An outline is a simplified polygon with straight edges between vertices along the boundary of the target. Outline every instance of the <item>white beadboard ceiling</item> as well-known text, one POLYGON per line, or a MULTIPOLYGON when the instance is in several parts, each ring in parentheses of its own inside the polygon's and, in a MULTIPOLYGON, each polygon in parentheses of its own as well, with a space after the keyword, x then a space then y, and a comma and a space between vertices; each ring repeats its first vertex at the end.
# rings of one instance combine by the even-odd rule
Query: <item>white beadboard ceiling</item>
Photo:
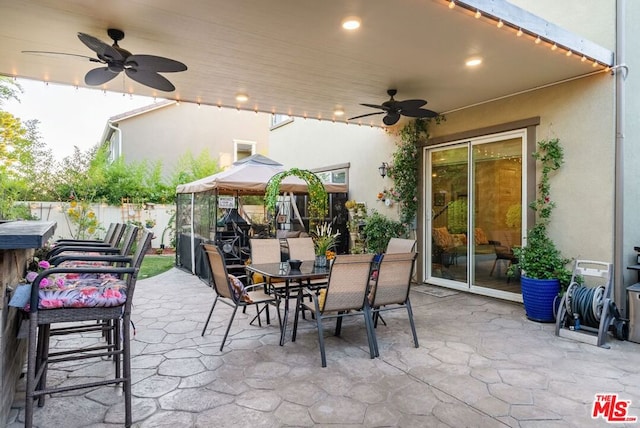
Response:
MULTIPOLYGON (((80 86, 84 86, 84 74, 101 64, 69 56, 24 54, 23 50, 41 50, 94 56, 77 38, 78 31, 89 34, 111 44, 106 29, 115 28, 125 31, 125 38, 118 44, 134 54, 151 54, 179 60, 189 67, 184 73, 163 73, 177 88, 168 94, 145 87, 122 75, 100 87, 109 91, 124 92, 190 102, 332 120, 334 110, 340 106, 345 112, 338 120, 375 111, 358 104, 365 103, 379 104, 388 99, 387 88, 398 88, 397 100, 419 98, 428 100, 427 108, 439 112, 445 112, 603 69, 603 65, 611 65, 613 53, 500 0, 471 0, 458 3, 452 10, 446 0, 183 0, 0 0, 0 74, 80 86), (350 15, 361 17, 362 27, 350 33, 340 27, 342 19, 350 15), (531 34, 516 37, 516 26, 543 36, 543 43, 536 44, 531 34), (483 64, 473 69, 464 66, 465 60, 473 56, 483 57, 483 64), (237 104, 235 96, 240 91, 250 96, 248 103, 237 104), (498 30, 495 18, 502 18, 508 24, 498 30), (576 51, 589 56, 589 61, 580 61, 576 51), (472 12, 480 9, 483 16, 477 20, 472 12), (550 43, 557 42, 562 48, 552 51, 550 43), (592 68, 593 58, 604 64, 592 68), (570 58, 562 47, 572 49, 570 58)), ((360 119, 363 124, 381 124, 382 115, 360 119)))

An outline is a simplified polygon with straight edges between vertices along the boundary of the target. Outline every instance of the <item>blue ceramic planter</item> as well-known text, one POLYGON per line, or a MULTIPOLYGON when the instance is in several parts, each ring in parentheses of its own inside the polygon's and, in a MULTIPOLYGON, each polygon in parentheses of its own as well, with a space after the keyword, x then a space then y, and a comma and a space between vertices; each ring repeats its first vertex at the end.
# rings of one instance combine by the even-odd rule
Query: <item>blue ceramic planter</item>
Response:
POLYGON ((560 286, 559 279, 533 279, 525 276, 521 276, 521 285, 523 300, 527 318, 533 321, 540 322, 555 322, 553 311, 555 297, 559 294, 560 286))

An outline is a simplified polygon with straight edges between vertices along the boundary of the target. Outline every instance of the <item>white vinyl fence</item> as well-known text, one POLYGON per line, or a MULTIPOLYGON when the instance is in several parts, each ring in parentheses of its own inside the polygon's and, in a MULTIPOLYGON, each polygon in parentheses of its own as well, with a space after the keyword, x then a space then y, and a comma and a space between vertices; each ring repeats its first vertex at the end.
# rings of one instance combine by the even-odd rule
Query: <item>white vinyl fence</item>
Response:
MULTIPOLYGON (((175 210, 175 205, 145 204, 124 204, 120 206, 112 206, 104 204, 90 204, 103 230, 97 234, 97 238, 102 238, 110 223, 115 222, 123 223, 134 222, 140 222, 145 228, 148 221, 155 222, 153 226, 148 228, 154 232, 152 243, 152 248, 160 248, 162 243, 166 247, 172 247, 173 228, 175 228, 175 220, 171 217, 175 210), (161 239, 164 231, 164 240, 161 239), (169 224, 170 220, 174 224, 169 224)), ((31 214, 41 220, 57 222, 57 227, 53 239, 72 238, 76 230, 75 226, 66 214, 70 203, 52 202, 32 202, 17 202, 21 204, 27 204, 30 208, 31 214)))

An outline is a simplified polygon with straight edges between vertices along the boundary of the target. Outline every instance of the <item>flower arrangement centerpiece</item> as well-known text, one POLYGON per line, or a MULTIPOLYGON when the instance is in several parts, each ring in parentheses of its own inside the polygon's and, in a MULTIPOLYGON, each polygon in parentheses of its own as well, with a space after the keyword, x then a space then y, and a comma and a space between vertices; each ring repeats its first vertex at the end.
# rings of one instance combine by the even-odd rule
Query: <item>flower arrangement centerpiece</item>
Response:
POLYGON ((325 222, 315 226, 316 227, 315 231, 310 233, 314 242, 316 258, 316 265, 321 266, 326 266, 326 261, 335 257, 335 248, 337 244, 340 233, 339 231, 333 233, 331 224, 325 222))

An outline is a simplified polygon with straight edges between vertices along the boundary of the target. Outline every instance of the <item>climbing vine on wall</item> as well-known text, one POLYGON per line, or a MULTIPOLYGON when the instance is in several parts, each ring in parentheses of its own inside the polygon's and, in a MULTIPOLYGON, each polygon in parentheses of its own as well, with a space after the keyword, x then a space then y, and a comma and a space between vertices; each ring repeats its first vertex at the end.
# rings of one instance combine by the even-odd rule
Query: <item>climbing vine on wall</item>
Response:
POLYGON ((289 176, 295 176, 302 179, 307 183, 309 199, 309 211, 310 223, 314 223, 325 218, 328 211, 328 196, 324 185, 318 176, 309 171, 296 168, 278 173, 271 178, 267 184, 265 194, 264 203, 268 212, 275 212, 276 206, 280 192, 281 183, 283 179, 289 176))
POLYGON ((418 144, 419 139, 427 139, 428 122, 423 119, 417 119, 406 124, 399 132, 400 140, 397 144, 397 149, 393 155, 393 161, 388 171, 389 177, 394 180, 394 187, 400 207, 400 218, 401 222, 406 224, 412 222, 416 216, 418 205, 417 190, 418 192, 418 169, 419 165, 418 144))

